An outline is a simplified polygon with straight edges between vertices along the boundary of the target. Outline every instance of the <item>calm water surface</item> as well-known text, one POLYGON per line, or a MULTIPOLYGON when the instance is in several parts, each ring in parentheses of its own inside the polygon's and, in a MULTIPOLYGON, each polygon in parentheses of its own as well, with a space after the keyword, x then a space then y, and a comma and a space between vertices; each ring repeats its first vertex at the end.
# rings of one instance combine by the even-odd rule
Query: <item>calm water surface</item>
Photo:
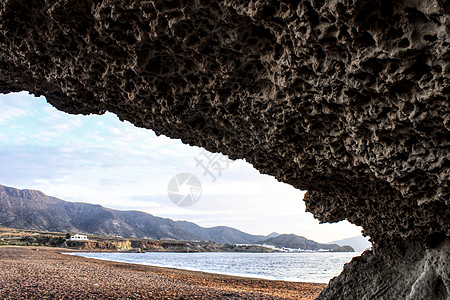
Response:
POLYGON ((361 253, 244 253, 178 253, 158 252, 136 253, 104 253, 94 252, 92 253, 74 253, 74 255, 105 260, 173 268, 249 277, 279 280, 305 282, 328 283, 329 280, 341 272, 344 264, 348 262, 355 256, 361 253))

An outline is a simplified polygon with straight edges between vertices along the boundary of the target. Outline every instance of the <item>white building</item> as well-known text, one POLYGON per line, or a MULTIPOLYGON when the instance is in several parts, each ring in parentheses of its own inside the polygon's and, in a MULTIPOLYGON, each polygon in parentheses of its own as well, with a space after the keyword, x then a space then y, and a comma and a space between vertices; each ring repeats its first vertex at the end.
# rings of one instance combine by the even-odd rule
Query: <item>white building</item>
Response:
POLYGON ((88 241, 88 237, 86 235, 82 235, 76 234, 70 237, 70 241, 88 241))

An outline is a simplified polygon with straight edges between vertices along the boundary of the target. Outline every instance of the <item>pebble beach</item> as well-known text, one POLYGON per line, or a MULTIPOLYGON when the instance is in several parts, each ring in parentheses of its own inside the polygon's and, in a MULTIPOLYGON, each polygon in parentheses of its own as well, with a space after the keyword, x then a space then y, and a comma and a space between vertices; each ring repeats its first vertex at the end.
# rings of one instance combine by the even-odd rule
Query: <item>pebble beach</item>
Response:
POLYGON ((326 285, 324 284, 277 281, 247 278, 141 265, 104 261, 63 254, 68 249, 19 247, 0 247, 0 299, 314 299, 326 285))

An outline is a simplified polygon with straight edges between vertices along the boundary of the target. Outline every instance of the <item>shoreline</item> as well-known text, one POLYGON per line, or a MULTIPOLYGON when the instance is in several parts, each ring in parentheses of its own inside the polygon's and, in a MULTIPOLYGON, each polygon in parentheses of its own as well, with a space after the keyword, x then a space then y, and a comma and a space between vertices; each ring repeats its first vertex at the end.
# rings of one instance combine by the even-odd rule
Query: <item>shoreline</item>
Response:
MULTIPOLYGON (((168 266, 153 264, 148 264, 142 263, 113 260, 95 257, 87 257, 75 254, 78 253, 98 253, 96 252, 105 253, 123 253, 119 251, 98 251, 74 250, 70 252, 71 253, 62 251, 61 254, 81 257, 89 259, 110 262, 114 262, 128 264, 152 267, 171 270, 176 270, 189 272, 200 273, 204 273, 213 275, 217 275, 240 278, 243 279, 252 279, 274 281, 309 284, 315 284, 328 285, 328 282, 314 282, 310 281, 294 280, 275 278, 270 278, 262 276, 254 275, 250 275, 228 273, 224 273, 212 271, 206 271, 198 269, 191 268, 187 268, 172 266, 168 266)), ((162 253, 160 252, 154 252, 157 253, 162 253)), ((218 253, 216 252, 210 252, 213 253, 218 253)), ((172 253, 171 251, 167 253, 172 253)))
POLYGON ((25 247, 13 247, 1 246, 0 251, 0 299, 7 299, 26 298, 24 299, 61 298, 70 299, 74 298, 103 299, 222 299, 314 299, 327 284, 306 283, 254 278, 162 267, 81 257, 72 254, 79 251, 71 251, 63 248, 25 247))

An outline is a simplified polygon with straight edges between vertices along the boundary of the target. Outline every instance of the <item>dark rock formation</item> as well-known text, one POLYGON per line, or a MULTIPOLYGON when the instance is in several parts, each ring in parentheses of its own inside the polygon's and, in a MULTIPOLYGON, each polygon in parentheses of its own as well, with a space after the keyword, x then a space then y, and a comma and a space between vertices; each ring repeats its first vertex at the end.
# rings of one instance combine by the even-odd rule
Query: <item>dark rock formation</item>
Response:
POLYGON ((227 154, 234 159, 243 157, 258 169, 298 188, 308 190, 306 198, 307 209, 323 222, 334 222, 345 219, 362 226, 375 243, 374 251, 353 262, 319 297, 325 299, 444 299, 450 294, 449 268, 441 258, 448 251, 450 219, 449 196, 450 65, 449 60, 450 34, 450 3, 443 0, 364 1, 360 0, 319 0, 286 2, 255 0, 194 1, 2 0, 0 7, 0 93, 25 90, 43 96, 58 109, 74 114, 114 112, 122 119, 191 144, 227 154), (367 280, 360 281, 362 273, 367 280))

